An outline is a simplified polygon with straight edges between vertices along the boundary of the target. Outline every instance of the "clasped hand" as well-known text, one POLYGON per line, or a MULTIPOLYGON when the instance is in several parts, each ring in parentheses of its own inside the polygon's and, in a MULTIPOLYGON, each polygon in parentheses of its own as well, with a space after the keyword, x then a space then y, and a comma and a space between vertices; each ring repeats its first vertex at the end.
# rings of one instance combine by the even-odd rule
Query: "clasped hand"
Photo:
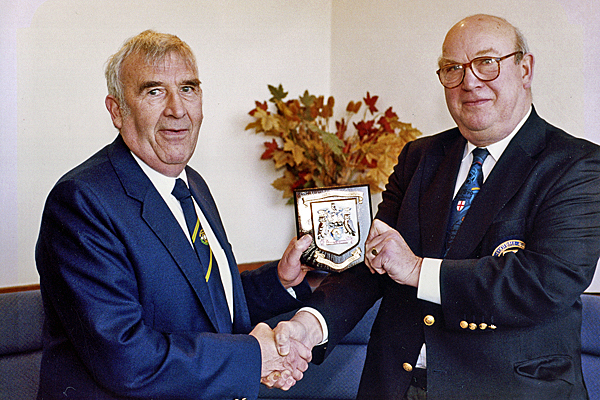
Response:
POLYGON ((303 377, 303 373, 308 368, 308 364, 312 357, 311 349, 292 339, 289 349, 285 354, 280 353, 279 349, 276 343, 275 333, 266 323, 259 323, 250 334, 256 338, 259 342, 261 351, 262 366, 261 371, 261 383, 271 388, 279 388, 283 390, 287 390, 303 377))
MULTIPOLYGON (((287 330, 279 334, 280 342, 276 342, 275 332, 267 325, 262 323, 257 325, 251 333, 259 342, 261 349, 262 363, 261 382, 271 388, 279 388, 283 390, 287 390, 303 377, 303 373, 307 368, 312 356, 312 346, 308 346, 296 339, 300 335, 294 332, 291 336, 287 330)), ((309 246, 313 239, 308 234, 299 239, 293 238, 290 242, 281 259, 278 266, 278 276, 283 286, 287 289, 301 283, 309 269, 301 263, 300 256, 309 246)))

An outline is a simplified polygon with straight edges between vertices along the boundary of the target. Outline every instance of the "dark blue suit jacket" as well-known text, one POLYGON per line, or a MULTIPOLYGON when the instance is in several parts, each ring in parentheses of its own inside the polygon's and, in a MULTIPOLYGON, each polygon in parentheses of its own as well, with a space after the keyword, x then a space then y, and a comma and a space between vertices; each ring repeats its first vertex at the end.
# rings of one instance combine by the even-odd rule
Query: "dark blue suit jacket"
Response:
MULTIPOLYGON (((534 111, 503 153, 475 199, 441 267, 440 279, 442 305, 416 299, 417 289, 396 284, 387 276, 372 275, 363 265, 326 279, 310 302, 325 315, 330 331, 328 353, 379 297, 382 302, 372 329, 359 395, 360 400, 401 398, 408 387, 422 344, 427 344, 428 399, 587 399, 581 368, 580 351, 581 306, 580 295, 590 284, 600 252, 600 147, 573 137, 545 122, 534 111), (525 249, 493 255, 503 244, 522 243, 525 249)), ((415 254, 424 257, 443 259, 446 229, 457 174, 466 141, 456 129, 409 143, 404 149, 387 186, 376 217, 399 230, 415 254)))
MULTIPOLYGON (((267 264, 258 270, 240 275, 214 201, 204 180, 192 168, 186 167, 190 188, 226 254, 232 274, 235 312, 231 333, 217 332, 215 314, 196 256, 178 222, 119 136, 116 140, 60 179, 49 195, 43 214, 36 255, 46 316, 39 397, 44 400, 61 398, 98 399, 142 398, 147 399, 213 399, 256 398, 260 384, 261 354, 258 342, 247 334, 254 323, 301 305, 283 287, 278 280, 275 263, 267 264)), ((296 288, 301 298, 311 292, 307 284, 296 288)))

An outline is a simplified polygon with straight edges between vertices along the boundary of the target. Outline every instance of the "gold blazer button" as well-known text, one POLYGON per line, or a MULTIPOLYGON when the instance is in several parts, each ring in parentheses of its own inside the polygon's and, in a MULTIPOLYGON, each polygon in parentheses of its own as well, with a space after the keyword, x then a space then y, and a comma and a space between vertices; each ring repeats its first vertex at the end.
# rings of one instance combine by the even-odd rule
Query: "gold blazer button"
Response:
POLYGON ((403 365, 402 365, 404 370, 408 372, 411 372, 413 370, 413 366, 411 364, 407 363, 403 363, 403 365))
POLYGON ((468 328, 469 325, 468 322, 463 320, 463 321, 460 322, 460 326, 463 330, 464 329, 468 328))
POLYGON ((426 317, 425 315, 424 321, 425 325, 430 326, 432 326, 435 322, 435 318, 431 315, 427 315, 426 317))

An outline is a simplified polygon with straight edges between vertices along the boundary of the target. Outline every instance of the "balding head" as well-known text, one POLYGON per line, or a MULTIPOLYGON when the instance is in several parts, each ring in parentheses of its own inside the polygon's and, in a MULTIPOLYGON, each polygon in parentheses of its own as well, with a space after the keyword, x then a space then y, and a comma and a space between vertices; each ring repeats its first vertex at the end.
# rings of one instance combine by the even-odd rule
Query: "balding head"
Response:
POLYGON ((456 24, 449 30, 442 47, 442 55, 439 61, 440 67, 451 65, 464 66, 464 78, 458 86, 445 90, 447 106, 460 131, 467 140, 479 146, 485 146, 496 142, 508 136, 527 113, 531 105, 531 83, 533 75, 533 57, 527 50, 523 37, 518 30, 504 19, 493 16, 480 14, 467 17, 456 24), (481 57, 489 58, 489 62, 499 62, 500 72, 497 78, 485 81, 474 75, 469 63, 474 59, 481 57), (522 51, 500 61, 495 60, 522 51))

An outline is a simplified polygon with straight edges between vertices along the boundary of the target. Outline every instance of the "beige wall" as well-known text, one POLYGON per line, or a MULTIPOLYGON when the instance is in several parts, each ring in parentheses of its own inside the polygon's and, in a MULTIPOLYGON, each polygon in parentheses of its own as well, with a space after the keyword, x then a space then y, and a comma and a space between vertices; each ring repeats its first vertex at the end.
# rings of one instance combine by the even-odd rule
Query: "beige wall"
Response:
POLYGON ((103 103, 106 92, 103 74, 104 61, 128 37, 149 28, 177 34, 191 45, 198 57, 205 98, 205 119, 198 148, 190 164, 204 175, 212 189, 239 263, 279 258, 294 233, 293 210, 269 184, 278 176, 270 163, 259 161, 264 138, 244 130, 255 101, 270 98, 266 85, 282 83, 293 98, 307 89, 316 94, 334 94, 340 108, 350 99, 360 99, 367 91, 379 95, 382 108, 391 104, 401 117, 429 135, 453 125, 443 102, 443 93, 434 72, 446 29, 463 16, 481 11, 505 16, 523 30, 537 59, 534 89, 535 106, 543 117, 574 134, 600 143, 599 81, 595 66, 600 65, 599 8, 595 0, 519 0, 493 1, 323 0, 137 1, 102 0, 91 2, 60 0, 26 0, 14 5, 11 0, 1 0, 0 78, 6 93, 0 100, 2 118, 0 141, 0 287, 37 282, 33 252, 44 199, 57 178, 114 138, 116 134, 103 103))

